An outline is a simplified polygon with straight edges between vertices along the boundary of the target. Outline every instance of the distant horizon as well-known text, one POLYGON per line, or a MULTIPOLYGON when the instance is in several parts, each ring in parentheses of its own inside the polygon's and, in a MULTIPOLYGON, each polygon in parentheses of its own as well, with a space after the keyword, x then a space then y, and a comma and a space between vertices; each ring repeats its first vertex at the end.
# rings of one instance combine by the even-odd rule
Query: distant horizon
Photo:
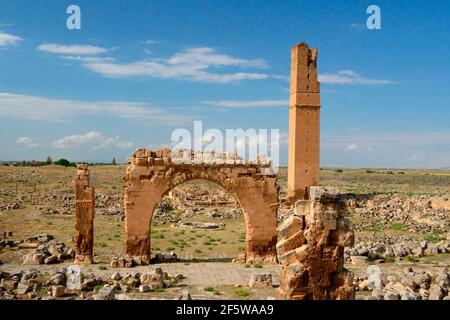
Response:
MULTIPOLYGON (((366 166, 358 167, 354 167, 327 165, 321 165, 319 169, 334 169, 357 170, 394 170, 398 171, 405 170, 418 170, 441 171, 446 171, 450 170, 450 167, 402 167, 364 167, 366 166)), ((62 157, 64 158, 52 159, 53 161, 50 165, 55 165, 53 162, 62 159, 66 159, 72 163, 79 164, 107 165, 115 166, 111 163, 113 158, 108 161, 74 161, 70 159, 62 157)), ((0 159, 0 164, 11 164, 25 162, 34 162, 45 163, 47 159, 40 160, 36 159, 30 160, 14 160, 6 161, 0 159)), ((127 161, 117 161, 115 165, 127 165, 127 161)), ((287 164, 282 164, 284 165, 280 165, 279 169, 287 169, 287 164)))

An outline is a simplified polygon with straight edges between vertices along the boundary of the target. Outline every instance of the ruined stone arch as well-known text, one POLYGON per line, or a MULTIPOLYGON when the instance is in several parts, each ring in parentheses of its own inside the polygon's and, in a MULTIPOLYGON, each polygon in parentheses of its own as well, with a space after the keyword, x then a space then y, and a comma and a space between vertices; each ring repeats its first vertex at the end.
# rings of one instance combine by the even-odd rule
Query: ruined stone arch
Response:
POLYGON ((133 155, 129 162, 125 179, 126 185, 124 201, 126 220, 125 218, 126 233, 125 237, 126 254, 140 260, 149 261, 151 252, 150 233, 152 216, 157 205, 168 192, 180 184, 197 179, 210 181, 222 187, 235 198, 243 211, 246 228, 246 239, 245 262, 257 262, 276 263, 277 226, 278 196, 278 189, 275 175, 270 168, 270 163, 252 163, 235 159, 224 160, 225 155, 220 155, 220 161, 195 163, 193 158, 191 163, 175 163, 171 161, 171 150, 161 150, 154 152, 139 148, 133 155))

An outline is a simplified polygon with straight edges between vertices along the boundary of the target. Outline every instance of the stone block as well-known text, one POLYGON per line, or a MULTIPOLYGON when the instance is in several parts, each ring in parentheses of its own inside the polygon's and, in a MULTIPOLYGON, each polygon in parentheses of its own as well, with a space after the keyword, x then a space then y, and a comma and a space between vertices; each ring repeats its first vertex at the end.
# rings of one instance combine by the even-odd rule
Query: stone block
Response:
POLYGON ((277 231, 278 229, 278 239, 287 239, 300 230, 302 230, 304 226, 302 218, 297 216, 292 215, 285 219, 282 224, 278 226, 277 231))
POLYGON ((339 195, 339 191, 338 188, 329 186, 311 186, 309 189, 309 194, 310 198, 309 199, 313 201, 319 200, 322 198, 334 198, 339 195))
POLYGON ((278 255, 282 255, 287 252, 297 248, 301 246, 306 242, 305 238, 303 234, 303 230, 298 230, 297 232, 290 237, 286 239, 279 241, 276 246, 278 255))
POLYGON ((270 273, 261 273, 257 274, 250 275, 249 286, 252 289, 261 289, 268 288, 272 287, 272 274, 270 273))
POLYGON ((312 209, 312 203, 314 203, 310 200, 298 200, 294 205, 294 214, 298 216, 303 216, 308 215, 311 213, 312 209))
POLYGON ((52 286, 52 296, 55 297, 62 297, 66 294, 65 293, 66 288, 64 286, 60 285, 56 286, 52 286))

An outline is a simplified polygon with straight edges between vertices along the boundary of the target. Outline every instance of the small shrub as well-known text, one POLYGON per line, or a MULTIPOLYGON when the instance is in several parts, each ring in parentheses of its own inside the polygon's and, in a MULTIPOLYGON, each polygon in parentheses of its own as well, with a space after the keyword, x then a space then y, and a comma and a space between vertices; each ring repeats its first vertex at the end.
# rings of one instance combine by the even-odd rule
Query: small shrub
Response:
POLYGON ((341 173, 344 171, 341 169, 336 169, 335 172, 337 173, 341 173))
POLYGON ((103 286, 104 285, 95 285, 94 288, 94 290, 93 290, 96 295, 99 291, 103 286))
POLYGON ((369 231, 374 232, 381 232, 383 231, 383 227, 381 225, 377 224, 376 224, 369 228, 369 231))
POLYGON ((248 290, 240 288, 240 289, 235 290, 234 292, 237 297, 244 299, 248 299, 250 296, 250 292, 248 290))
POLYGON ((376 172, 375 171, 368 169, 366 171, 367 174, 371 174, 376 172))
POLYGON ((263 267, 260 263, 256 263, 252 265, 254 266, 252 267, 257 268, 262 268, 263 267))
POLYGON ((392 171, 387 171, 386 174, 394 174, 394 172, 392 171))
POLYGON ((157 287, 152 289, 151 288, 150 292, 163 292, 164 290, 165 289, 161 287, 157 287))
POLYGON ((383 258, 384 262, 387 263, 394 263, 396 261, 394 257, 388 256, 387 256, 383 258))
POLYGON ((423 238, 428 241, 432 243, 436 243, 440 241, 444 240, 444 237, 440 235, 432 234, 427 234, 426 236, 425 234, 423 238))
POLYGON ((392 229, 397 230, 403 230, 405 227, 406 226, 402 223, 392 223, 391 226, 392 229))
POLYGON ((107 267, 105 265, 101 265, 97 268, 100 270, 107 270, 107 267))
POLYGON ((195 249, 194 252, 195 253, 199 254, 203 252, 199 249, 195 249))
POLYGON ((416 258, 412 256, 409 255, 405 257, 406 260, 412 263, 417 263, 419 260, 416 258))

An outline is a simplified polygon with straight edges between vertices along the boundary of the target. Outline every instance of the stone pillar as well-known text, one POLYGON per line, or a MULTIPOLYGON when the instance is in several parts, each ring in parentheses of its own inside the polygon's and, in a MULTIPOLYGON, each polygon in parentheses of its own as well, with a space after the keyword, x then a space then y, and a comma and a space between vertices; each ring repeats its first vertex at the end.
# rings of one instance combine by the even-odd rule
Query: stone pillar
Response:
POLYGON ((307 199, 310 186, 319 186, 320 162, 319 158, 320 146, 320 85, 318 81, 317 70, 317 49, 309 49, 306 43, 302 42, 292 48, 291 73, 289 123, 288 169, 288 196, 290 200, 307 199))
POLYGON ((87 165, 81 164, 77 164, 77 176, 74 182, 75 186, 75 200, 76 222, 76 234, 75 238, 76 248, 75 264, 93 264, 93 224, 95 212, 95 192, 94 188, 90 186, 90 174, 87 165))
POLYGON ((280 277, 280 286, 278 290, 279 299, 298 300, 347 300, 354 299, 353 274, 344 268, 344 247, 353 245, 354 233, 350 228, 348 219, 344 215, 344 205, 340 200, 336 189, 329 187, 311 187, 310 199, 296 201, 294 215, 285 220, 279 227, 279 241, 277 245, 278 260, 281 266, 280 277))

